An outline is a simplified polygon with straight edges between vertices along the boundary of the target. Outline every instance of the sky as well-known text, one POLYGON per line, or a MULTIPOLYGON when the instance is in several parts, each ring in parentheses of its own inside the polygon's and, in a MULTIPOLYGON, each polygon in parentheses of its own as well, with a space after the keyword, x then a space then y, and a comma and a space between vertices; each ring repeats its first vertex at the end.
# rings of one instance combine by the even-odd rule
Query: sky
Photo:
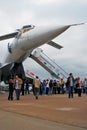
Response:
MULTIPOLYGON (((57 24, 58 25, 76 24, 80 23, 84 23, 83 25, 73 26, 71 27, 62 34, 53 40, 55 42, 63 46, 62 50, 58 50, 54 48, 47 45, 40 46, 42 47, 43 52, 56 62, 59 65, 68 73, 72 72, 75 77, 81 76, 80 77, 82 78, 87 77, 87 0, 6 0, 0 0, 0 35, 13 32, 15 30, 22 27, 23 25, 32 24, 36 26, 41 25, 51 25, 53 26, 57 24)), ((24 68, 32 71, 40 76, 43 75, 44 77, 48 76, 49 77, 50 76, 42 67, 38 66, 35 62, 28 58, 24 62, 24 68)))

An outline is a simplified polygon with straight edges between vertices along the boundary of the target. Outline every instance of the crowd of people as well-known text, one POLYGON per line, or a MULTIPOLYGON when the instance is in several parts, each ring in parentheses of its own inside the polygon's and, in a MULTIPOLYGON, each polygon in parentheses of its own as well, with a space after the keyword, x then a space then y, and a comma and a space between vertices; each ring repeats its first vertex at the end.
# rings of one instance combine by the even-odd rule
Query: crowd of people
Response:
MULTIPOLYGON (((83 81, 79 78, 81 77, 75 78, 74 77, 72 73, 70 73, 68 78, 67 79, 65 83, 64 78, 58 79, 59 80, 55 79, 55 80, 52 79, 48 80, 50 79, 45 79, 41 81, 37 75, 36 78, 33 80, 32 85, 32 90, 34 95, 37 100, 39 96, 39 95, 43 95, 45 96, 47 95, 62 94, 68 93, 68 98, 72 98, 74 97, 74 93, 77 93, 80 98, 82 96, 82 92, 83 93, 87 94, 87 79, 86 77, 83 81)), ((8 100, 13 100, 13 93, 15 89, 16 99, 19 100, 20 98, 20 92, 21 94, 21 95, 28 94, 30 94, 29 87, 29 85, 30 83, 28 78, 25 79, 27 80, 23 80, 17 75, 16 74, 15 78, 10 77, 9 82, 9 93, 8 100)))

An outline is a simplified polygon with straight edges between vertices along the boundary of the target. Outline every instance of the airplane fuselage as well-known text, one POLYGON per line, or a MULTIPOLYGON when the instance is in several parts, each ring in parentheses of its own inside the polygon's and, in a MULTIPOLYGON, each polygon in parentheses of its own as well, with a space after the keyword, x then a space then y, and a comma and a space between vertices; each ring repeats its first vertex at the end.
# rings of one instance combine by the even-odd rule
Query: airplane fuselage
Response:
POLYGON ((47 43, 52 46, 60 49, 62 47, 60 46, 55 43, 51 41, 53 39, 62 33, 66 30, 71 26, 73 26, 74 25, 58 26, 54 26, 40 27, 42 26, 37 27, 29 25, 27 26, 23 26, 22 29, 18 29, 17 32, 16 32, 2 36, 0 36, 0 40, 5 40, 10 38, 14 38, 12 42, 10 43, 6 43, 0 44, 0 78, 1 76, 3 77, 8 76, 9 72, 12 73, 10 72, 16 73, 17 71, 21 72, 21 75, 23 72, 23 68, 22 63, 29 55, 30 57, 31 52, 36 48, 46 43, 47 43))
POLYGON ((69 26, 65 26, 63 27, 51 27, 47 28, 46 26, 46 28, 36 27, 33 29, 27 32, 23 33, 22 34, 19 38, 14 38, 13 42, 11 44, 10 42, 11 50, 11 54, 8 50, 8 45, 4 47, 5 51, 3 55, 4 57, 3 60, 4 58, 2 65, 8 63, 14 62, 18 62, 22 61, 21 62, 29 56, 33 49, 37 48, 39 46, 43 45, 43 44, 48 42, 50 41, 57 36, 63 32, 68 28, 69 28, 69 26))

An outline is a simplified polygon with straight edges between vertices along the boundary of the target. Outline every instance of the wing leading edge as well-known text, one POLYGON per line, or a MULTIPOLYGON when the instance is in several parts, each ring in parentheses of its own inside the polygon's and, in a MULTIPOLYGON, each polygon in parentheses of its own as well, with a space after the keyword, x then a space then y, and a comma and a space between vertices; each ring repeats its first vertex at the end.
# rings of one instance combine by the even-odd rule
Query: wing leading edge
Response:
POLYGON ((19 32, 15 32, 13 33, 8 34, 1 36, 0 37, 0 41, 2 40, 11 39, 9 38, 14 38, 18 33, 19 32))
POLYGON ((45 44, 47 44, 55 48, 60 49, 64 47, 52 41, 49 42, 45 44))

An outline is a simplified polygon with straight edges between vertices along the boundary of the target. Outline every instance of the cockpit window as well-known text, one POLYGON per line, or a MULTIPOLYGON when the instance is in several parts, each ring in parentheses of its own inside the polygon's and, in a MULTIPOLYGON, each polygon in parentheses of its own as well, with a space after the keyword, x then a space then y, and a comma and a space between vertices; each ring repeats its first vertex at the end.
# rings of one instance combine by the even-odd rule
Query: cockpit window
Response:
POLYGON ((26 25, 22 27, 22 29, 23 33, 24 33, 34 28, 36 26, 32 25, 26 25))
POLYGON ((24 27, 23 25, 23 29, 27 28, 31 28, 33 26, 29 25, 25 25, 24 27))

